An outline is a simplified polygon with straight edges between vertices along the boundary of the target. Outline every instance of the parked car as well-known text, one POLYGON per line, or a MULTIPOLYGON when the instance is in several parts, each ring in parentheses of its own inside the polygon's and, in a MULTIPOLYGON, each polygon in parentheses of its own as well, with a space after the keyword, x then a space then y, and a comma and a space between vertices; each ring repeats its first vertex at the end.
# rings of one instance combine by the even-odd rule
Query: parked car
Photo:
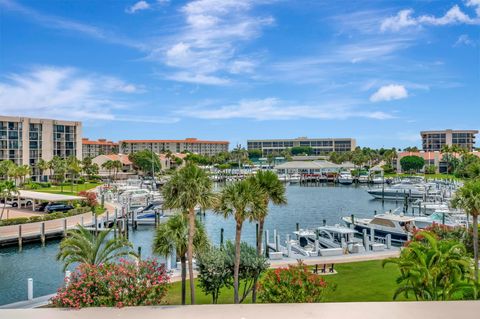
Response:
MULTIPOLYGON (((12 206, 13 207, 18 207, 18 205, 19 201, 16 199, 8 199, 7 197, 6 203, 12 206)), ((30 206, 32 205, 32 201, 29 199, 20 199, 20 202, 21 206, 30 206)), ((4 202, 3 200, 2 203, 4 202)))
POLYGON ((47 205, 46 204, 44 211, 48 213, 57 212, 66 212, 74 208, 72 205, 65 204, 61 203, 51 203, 47 205))

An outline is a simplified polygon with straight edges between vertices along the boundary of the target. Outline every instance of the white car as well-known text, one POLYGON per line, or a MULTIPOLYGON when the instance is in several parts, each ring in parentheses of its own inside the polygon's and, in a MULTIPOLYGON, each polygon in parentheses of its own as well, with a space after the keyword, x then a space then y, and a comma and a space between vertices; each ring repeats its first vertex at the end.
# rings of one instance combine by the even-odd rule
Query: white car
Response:
POLYGON ((6 203, 12 206, 13 207, 18 207, 18 203, 20 202, 21 206, 30 206, 32 205, 32 201, 29 199, 20 199, 20 201, 17 200, 7 199, 6 203))

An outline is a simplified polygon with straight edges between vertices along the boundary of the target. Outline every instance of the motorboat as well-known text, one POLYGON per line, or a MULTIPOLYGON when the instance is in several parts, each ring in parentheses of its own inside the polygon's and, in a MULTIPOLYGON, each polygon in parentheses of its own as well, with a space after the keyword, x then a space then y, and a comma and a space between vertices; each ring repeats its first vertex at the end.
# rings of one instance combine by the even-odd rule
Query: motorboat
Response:
POLYGON ((370 179, 368 175, 362 175, 358 176, 358 182, 361 183, 367 183, 371 180, 370 179))
POLYGON ((375 215, 373 218, 365 218, 343 217, 342 219, 348 227, 350 227, 362 233, 365 228, 368 232, 373 229, 376 237, 386 238, 384 237, 390 233, 392 241, 401 242, 407 241, 409 236, 415 228, 415 218, 412 216, 406 216, 402 214, 397 214, 386 212, 387 213, 375 215))
POLYGON ((307 230, 301 229, 292 233, 296 235, 297 239, 290 240, 291 249, 296 253, 307 257, 314 256, 318 256, 318 252, 319 246, 315 247, 315 243, 316 233, 312 230, 307 230))
POLYGON ((422 199, 429 196, 435 196, 439 194, 439 191, 436 189, 432 189, 431 186, 432 185, 424 184, 397 183, 389 187, 378 187, 367 190, 368 193, 377 199, 396 200, 402 200, 406 197, 417 199, 422 199))
POLYGON ((344 171, 345 172, 340 172, 340 173, 337 179, 340 184, 349 185, 353 183, 353 178, 350 172, 344 171))
POLYGON ((142 207, 135 209, 133 213, 134 219, 138 224, 148 224, 152 225, 155 224, 155 219, 157 214, 157 218, 164 218, 162 203, 163 202, 156 201, 151 203, 144 207, 142 207))
POLYGON ((414 217, 415 221, 415 226, 421 229, 427 228, 432 226, 435 224, 440 225, 444 225, 450 227, 457 227, 462 226, 462 224, 454 221, 446 212, 436 212, 428 216, 422 216, 414 217))
POLYGON ((301 178, 300 174, 293 174, 288 177, 288 181, 292 184, 300 183, 301 178))
POLYGON ((384 178, 380 176, 374 176, 371 180, 372 183, 375 184, 383 184, 384 182, 384 178))

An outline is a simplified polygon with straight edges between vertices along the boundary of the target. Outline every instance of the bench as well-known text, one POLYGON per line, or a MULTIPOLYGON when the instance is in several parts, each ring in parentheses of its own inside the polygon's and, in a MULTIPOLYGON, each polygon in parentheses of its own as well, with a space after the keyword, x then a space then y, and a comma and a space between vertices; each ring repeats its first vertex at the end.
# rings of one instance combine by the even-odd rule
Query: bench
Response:
POLYGON ((322 249, 319 249, 321 257, 322 256, 338 256, 343 255, 343 249, 341 248, 326 248, 322 249))
POLYGON ((283 258, 283 253, 281 252, 270 252, 269 254, 269 258, 272 260, 279 260, 283 258))
POLYGON ((314 270, 313 268, 313 273, 316 274, 335 274, 336 272, 334 268, 334 264, 333 263, 329 266, 328 264, 316 264, 314 270))

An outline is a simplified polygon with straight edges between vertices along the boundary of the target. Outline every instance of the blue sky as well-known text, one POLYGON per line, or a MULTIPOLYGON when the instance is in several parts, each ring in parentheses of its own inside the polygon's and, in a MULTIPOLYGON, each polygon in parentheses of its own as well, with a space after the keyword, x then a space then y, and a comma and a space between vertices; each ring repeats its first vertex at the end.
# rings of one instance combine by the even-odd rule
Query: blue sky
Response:
POLYGON ((203 0, 188 1, 162 0, 48 1, 0 0, 0 113, 4 115, 20 115, 84 121, 84 137, 118 139, 182 138, 189 137, 228 140, 234 145, 255 138, 334 137, 354 137, 360 146, 381 147, 402 147, 419 144, 419 131, 431 129, 480 129, 480 0, 426 1, 203 0))

